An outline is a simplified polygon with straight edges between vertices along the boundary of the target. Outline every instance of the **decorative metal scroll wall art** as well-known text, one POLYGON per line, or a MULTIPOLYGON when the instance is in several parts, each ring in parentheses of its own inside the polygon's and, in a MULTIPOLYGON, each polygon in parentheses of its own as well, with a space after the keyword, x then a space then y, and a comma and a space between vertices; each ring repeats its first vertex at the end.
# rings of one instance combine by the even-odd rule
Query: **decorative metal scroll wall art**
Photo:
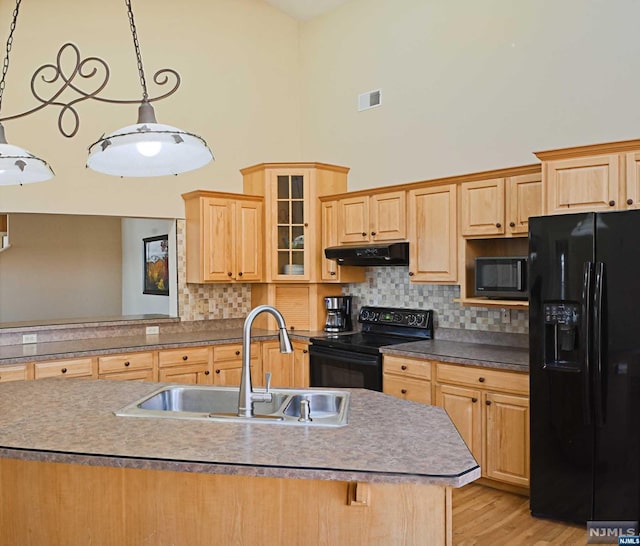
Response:
MULTIPOLYGON (((38 105, 21 113, 0 117, 0 185, 35 182, 51 178, 53 173, 47 163, 25 150, 6 144, 2 122, 25 117, 50 106, 59 108, 58 129, 63 136, 70 138, 76 135, 80 126, 80 117, 76 107, 84 101, 91 100, 118 105, 139 104, 137 123, 104 135, 90 146, 87 167, 97 171, 118 176, 156 176, 179 173, 199 168, 212 160, 213 156, 204 139, 192 133, 170 126, 157 123, 152 103, 173 95, 180 88, 181 78, 175 70, 167 68, 157 71, 153 77, 154 84, 164 91, 156 96, 149 96, 131 4, 131 0, 125 0, 136 57, 143 99, 113 99, 100 95, 109 83, 110 69, 106 61, 100 57, 90 56, 83 59, 77 46, 66 42, 58 51, 55 63, 47 63, 36 69, 31 78, 30 90, 38 105), (64 98, 71 94, 74 98, 64 98)), ((21 0, 16 1, 0 82, 0 110, 15 28, 21 0)))

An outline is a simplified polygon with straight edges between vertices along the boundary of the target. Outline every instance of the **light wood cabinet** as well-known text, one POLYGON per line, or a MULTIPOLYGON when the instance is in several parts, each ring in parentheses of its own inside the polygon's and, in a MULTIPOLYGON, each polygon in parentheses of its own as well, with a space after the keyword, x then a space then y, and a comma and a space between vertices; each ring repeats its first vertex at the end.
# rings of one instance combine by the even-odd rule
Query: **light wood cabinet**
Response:
POLYGON ((412 282, 455 282, 457 278, 457 187, 454 183, 438 186, 430 186, 409 191, 408 215, 409 219, 409 237, 410 243, 409 256, 409 275, 412 282))
POLYGON ((259 282, 263 280, 263 251, 264 243, 263 198, 258 196, 250 196, 217 192, 196 191, 184 194, 186 217, 186 252, 187 282, 197 283, 212 282, 259 282))
POLYGON ((529 420, 528 375, 521 373, 441 363, 436 364, 435 403, 445 409, 474 455, 481 464, 483 477, 523 488, 529 488, 529 420))
POLYGON ((265 282, 318 282, 322 279, 321 260, 322 256, 321 237, 321 214, 319 197, 346 191, 348 168, 320 163, 265 163, 242 169, 244 191, 249 194, 264 196, 265 202, 265 255, 266 269, 265 282))
POLYGON ((146 380, 150 381, 157 380, 155 369, 155 352, 139 352, 137 353, 126 353, 110 355, 98 357, 98 379, 121 380, 146 380))
POLYGON ((18 364, 0 367, 0 383, 3 382, 15 381, 33 379, 33 364, 29 363, 24 364, 18 364))
POLYGON ((535 171, 509 176, 464 182, 460 186, 460 198, 461 232, 464 237, 510 236, 526 236, 528 232, 528 217, 544 214, 542 174, 538 165, 521 168, 522 171, 535 171))
POLYGON ((384 355, 383 360, 383 392, 403 399, 426 404, 430 404, 432 400, 431 365, 429 361, 396 356, 388 355, 384 355))
POLYGON ((324 282, 363 282, 365 279, 365 268, 359 267, 339 266, 335 260, 326 259, 324 252, 325 248, 339 245, 338 234, 338 200, 323 198, 321 201, 321 280, 324 282))
POLYGON ((338 202, 338 242, 342 244, 399 240, 403 240, 407 238, 406 219, 406 192, 402 190, 358 195, 340 198, 338 202))
POLYGON ((34 367, 34 379, 40 379, 55 377, 73 377, 77 378, 84 377, 95 377, 94 369, 96 366, 95 358, 62 359, 53 361, 45 361, 35 362, 34 367))
POLYGON ((272 387, 282 387, 286 388, 295 387, 309 387, 309 369, 308 344, 300 341, 292 341, 293 353, 281 353, 279 349, 279 341, 266 341, 262 343, 262 356, 263 374, 271 373, 271 383, 272 387))
POLYGON ((634 209, 639 207, 640 171, 640 140, 630 140, 538 152, 534 154, 542 161, 547 214, 634 209))
POLYGON ((163 382, 171 382, 193 384, 209 384, 213 383, 212 370, 212 348, 208 347, 188 347, 190 348, 170 349, 159 351, 158 356, 158 369, 159 380, 163 382))
MULTIPOLYGON (((223 386, 240 386, 242 370, 242 343, 233 344, 215 345, 213 349, 213 384, 223 386)), ((255 342, 251 344, 251 365, 250 363, 252 381, 253 385, 264 385, 262 372, 261 357, 261 343, 255 342)))

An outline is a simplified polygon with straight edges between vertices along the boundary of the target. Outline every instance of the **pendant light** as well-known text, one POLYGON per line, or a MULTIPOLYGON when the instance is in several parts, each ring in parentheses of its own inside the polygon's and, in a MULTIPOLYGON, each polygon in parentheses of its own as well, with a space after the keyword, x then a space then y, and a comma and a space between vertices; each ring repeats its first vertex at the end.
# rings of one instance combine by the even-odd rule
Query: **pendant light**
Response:
POLYGON ((213 160, 213 154, 203 139, 196 135, 171 126, 158 123, 148 95, 141 54, 130 0, 125 0, 128 13, 142 91, 142 100, 139 107, 137 123, 123 128, 103 136, 89 147, 89 154, 86 166, 92 170, 106 174, 124 177, 137 177, 175 175, 202 167, 213 160))
MULTIPOLYGON (((45 181, 53 178, 54 174, 48 163, 22 148, 8 144, 5 135, 4 127, 0 121, 0 186, 15 185, 45 181)), ((9 64, 9 54, 11 50, 13 41, 13 35, 18 17, 21 0, 17 0, 13 15, 9 36, 7 40, 0 84, 0 112, 2 108, 2 101, 9 64)))

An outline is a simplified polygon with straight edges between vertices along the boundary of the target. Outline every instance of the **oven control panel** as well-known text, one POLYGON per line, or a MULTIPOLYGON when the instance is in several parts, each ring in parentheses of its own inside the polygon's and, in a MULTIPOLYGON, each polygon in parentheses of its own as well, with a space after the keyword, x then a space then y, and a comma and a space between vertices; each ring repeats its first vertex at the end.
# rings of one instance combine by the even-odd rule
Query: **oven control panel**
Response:
POLYGON ((404 326, 429 329, 432 327, 432 320, 433 310, 407 309, 372 307, 362 307, 359 314, 359 322, 366 324, 372 324, 396 326, 404 326))

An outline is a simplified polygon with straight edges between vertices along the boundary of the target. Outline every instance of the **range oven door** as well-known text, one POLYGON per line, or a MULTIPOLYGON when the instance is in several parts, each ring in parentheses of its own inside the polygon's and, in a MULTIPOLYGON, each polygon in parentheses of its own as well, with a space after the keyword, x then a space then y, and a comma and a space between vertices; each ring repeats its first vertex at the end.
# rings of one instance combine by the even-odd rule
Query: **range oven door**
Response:
POLYGON ((382 392, 382 355, 368 354, 314 345, 311 345, 309 350, 310 360, 310 387, 356 388, 362 388, 382 392))

